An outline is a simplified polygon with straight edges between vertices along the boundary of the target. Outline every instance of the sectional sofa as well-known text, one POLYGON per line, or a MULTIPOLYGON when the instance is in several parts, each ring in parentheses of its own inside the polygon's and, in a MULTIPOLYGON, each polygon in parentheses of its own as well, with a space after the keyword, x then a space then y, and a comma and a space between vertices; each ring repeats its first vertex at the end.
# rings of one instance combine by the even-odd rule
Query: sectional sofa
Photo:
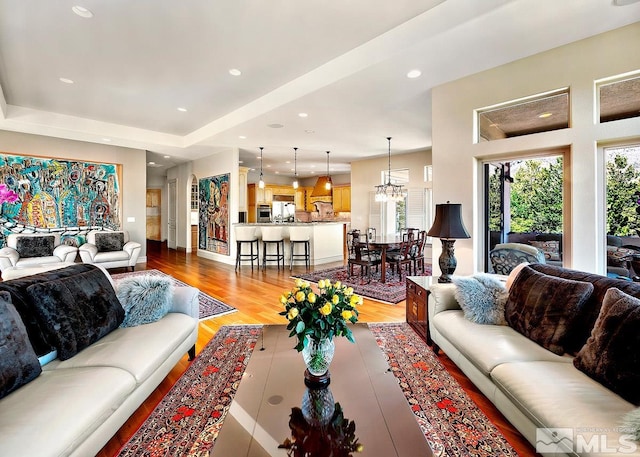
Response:
POLYGON ((28 457, 63 456, 94 456, 152 392, 186 353, 194 354, 198 325, 198 290, 191 287, 174 287, 168 314, 154 322, 120 329, 124 312, 116 296, 111 279, 104 269, 93 265, 78 264, 64 268, 0 283, 0 315, 4 311, 2 323, 15 322, 0 327, 0 352, 4 336, 7 350, 0 361, 0 455, 28 457), (15 344, 21 334, 33 350, 33 354, 15 344), (57 333, 53 335, 44 326, 43 315, 57 333), (45 309, 34 314, 34 305, 45 309), (56 352, 49 354, 52 345, 56 352))
POLYGON ((508 325, 486 325, 473 322, 466 318, 456 297, 456 284, 435 284, 431 286, 428 301, 428 321, 432 340, 469 378, 523 435, 528 441, 553 455, 640 455, 640 443, 630 436, 630 430, 621 427, 625 415, 637 409, 640 404, 640 369, 638 365, 640 333, 640 299, 640 284, 543 264, 533 264, 521 268, 517 276, 509 278, 510 287, 505 312, 508 325))

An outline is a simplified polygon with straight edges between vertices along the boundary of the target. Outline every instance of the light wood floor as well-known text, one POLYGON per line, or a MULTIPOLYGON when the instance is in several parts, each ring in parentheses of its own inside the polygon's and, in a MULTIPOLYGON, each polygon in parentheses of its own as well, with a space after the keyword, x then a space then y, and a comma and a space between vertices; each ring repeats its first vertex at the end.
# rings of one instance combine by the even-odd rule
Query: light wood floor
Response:
MULTIPOLYGON (((235 313, 201 322, 196 348, 198 354, 221 326, 237 324, 281 324, 285 323, 277 313, 282 309, 278 299, 284 291, 290 289, 293 283, 289 269, 278 271, 274 265, 265 271, 244 266, 236 274, 234 267, 201 258, 196 255, 167 249, 162 243, 149 242, 147 252, 148 263, 136 266, 136 270, 149 269, 158 269, 213 296, 238 309, 235 313)), ((107 444, 97 456, 106 457, 117 455, 120 448, 135 432, 189 365, 186 355, 177 365, 154 392, 121 428, 107 444)), ((487 415, 501 430, 520 455, 527 456, 535 455, 531 446, 503 417, 493 406, 470 382, 447 357, 441 354, 441 361, 487 415)), ((361 322, 401 322, 405 320, 405 301, 394 306, 366 299, 359 310, 361 322)), ((294 267, 294 273, 304 271, 304 267, 294 267)), ((113 274, 122 271, 113 269, 113 274)), ((326 268, 337 264, 321 266, 326 268)))

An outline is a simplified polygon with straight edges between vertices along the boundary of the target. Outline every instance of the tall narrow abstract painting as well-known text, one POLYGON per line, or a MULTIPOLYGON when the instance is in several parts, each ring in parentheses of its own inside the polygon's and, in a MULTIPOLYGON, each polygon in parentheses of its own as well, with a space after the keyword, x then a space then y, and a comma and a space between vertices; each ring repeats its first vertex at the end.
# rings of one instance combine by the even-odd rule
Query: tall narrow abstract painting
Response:
POLYGON ((67 160, 58 158, 50 158, 0 153, 0 220, 3 235, 18 231, 60 231, 64 234, 74 235, 92 228, 112 229, 117 230, 121 227, 120 192, 120 165, 67 160))
POLYGON ((199 235, 198 248, 204 250, 219 254, 229 255, 229 184, 230 174, 224 174, 211 177, 199 179, 199 235))

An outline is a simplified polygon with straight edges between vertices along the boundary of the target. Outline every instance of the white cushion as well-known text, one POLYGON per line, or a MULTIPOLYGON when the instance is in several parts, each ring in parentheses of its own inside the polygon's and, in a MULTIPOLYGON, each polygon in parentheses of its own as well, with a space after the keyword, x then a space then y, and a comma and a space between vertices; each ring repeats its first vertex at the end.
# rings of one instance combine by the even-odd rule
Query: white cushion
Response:
POLYGON ((572 364, 572 358, 557 355, 545 349, 508 326, 494 325, 484 325, 473 323, 465 318, 462 311, 451 310, 441 312, 433 317, 433 324, 441 335, 443 336, 475 366, 487 376, 499 365, 510 362, 529 361, 536 361, 540 360, 572 364))
POLYGON ((624 415, 636 407, 578 370, 571 364, 541 361, 537 362, 509 363, 498 366, 491 372, 491 377, 500 390, 528 417, 539 426, 555 428, 571 428, 589 438, 592 432, 606 434, 609 444, 617 444, 619 435, 617 431, 624 415))
POLYGON ((159 321, 149 324, 126 328, 118 328, 68 360, 62 361, 56 360, 44 366, 46 370, 67 368, 107 366, 121 368, 135 377, 137 385, 143 383, 187 338, 191 334, 198 323, 191 317, 181 313, 169 313, 159 321))
POLYGON ((136 385, 134 378, 127 372, 117 368, 97 367, 68 370, 45 371, 38 378, 3 398, 0 410, 0 454, 8 456, 34 456, 67 455, 117 409, 120 404, 132 393, 136 385))

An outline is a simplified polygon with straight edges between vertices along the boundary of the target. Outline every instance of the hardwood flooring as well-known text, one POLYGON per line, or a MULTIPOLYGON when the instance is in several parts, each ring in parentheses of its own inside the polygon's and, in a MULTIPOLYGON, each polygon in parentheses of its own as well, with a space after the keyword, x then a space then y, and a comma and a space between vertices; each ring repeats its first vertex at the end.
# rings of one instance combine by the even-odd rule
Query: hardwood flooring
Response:
MULTIPOLYGON (((239 324, 283 324, 282 318, 277 314, 281 309, 279 298, 283 291, 290 289, 293 283, 289 269, 277 270, 275 266, 267 268, 265 272, 244 265, 237 273, 233 267, 179 251, 166 249, 165 245, 157 242, 148 242, 147 264, 136 266, 136 270, 147 269, 157 269, 197 288, 237 308, 237 312, 201 322, 196 348, 198 354, 221 326, 239 324)), ((136 431, 189 365, 186 355, 174 368, 153 393, 130 418, 98 454, 99 457, 110 457, 118 454, 119 450, 136 431)), ((518 453, 523 456, 536 456, 532 447, 486 398, 475 387, 441 351, 440 360, 483 411, 499 428, 518 453)), ((403 322, 405 318, 405 302, 393 306, 366 299, 360 310, 360 322, 403 322)), ((304 271, 304 267, 294 267, 294 273, 304 271)), ((325 268, 338 265, 322 265, 325 268)), ((111 270, 114 274, 120 270, 111 270)))

